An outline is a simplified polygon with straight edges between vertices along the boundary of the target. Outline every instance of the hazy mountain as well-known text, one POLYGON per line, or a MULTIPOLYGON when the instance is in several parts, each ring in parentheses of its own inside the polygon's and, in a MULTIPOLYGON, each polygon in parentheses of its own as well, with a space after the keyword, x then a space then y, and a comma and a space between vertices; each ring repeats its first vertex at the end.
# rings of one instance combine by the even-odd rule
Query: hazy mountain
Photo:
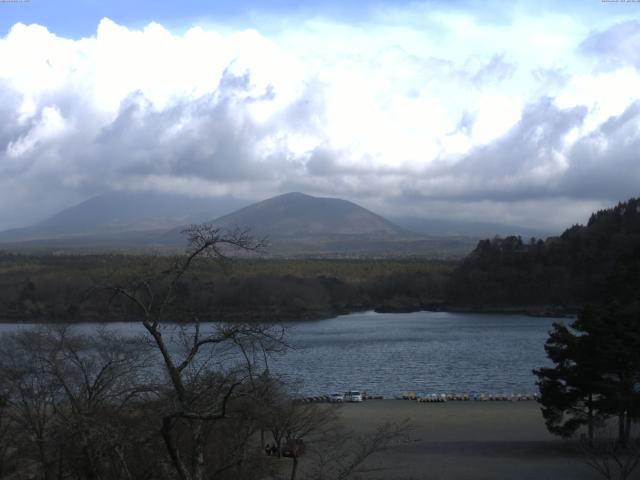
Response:
POLYGON ((110 192, 92 198, 62 211, 30 227, 8 230, 0 233, 0 242, 17 242, 21 241, 75 239, 77 244, 77 238, 95 239, 99 237, 105 237, 104 241, 116 240, 119 234, 124 238, 135 239, 138 243, 148 237, 155 236, 179 225, 202 222, 243 206, 247 203, 231 197, 211 198, 193 198, 179 195, 148 192, 110 192), (149 232, 149 235, 121 235, 128 232, 149 232))
POLYGON ((181 248, 185 246, 185 237, 180 233, 186 224, 209 222, 226 229, 238 227, 249 228, 253 236, 269 238, 268 253, 278 255, 364 255, 368 254, 403 255, 460 256, 470 252, 478 238, 461 235, 448 236, 437 234, 420 235, 398 225, 352 202, 335 198, 321 198, 299 193, 288 193, 246 206, 246 202, 231 197, 213 198, 192 198, 172 194, 111 192, 90 199, 67 209, 31 227, 0 232, 0 240, 4 248, 108 249, 181 248))
POLYGON ((354 203, 340 199, 315 197, 300 193, 287 193, 256 203, 214 220, 214 224, 227 228, 235 226, 248 226, 255 234, 275 238, 333 235, 364 235, 378 237, 390 237, 407 234, 401 228, 382 217, 354 203))
POLYGON ((524 238, 536 237, 537 238, 545 238, 552 235, 557 235, 558 232, 554 232, 515 225, 496 223, 436 218, 435 219, 415 217, 390 217, 390 220, 400 227, 418 234, 433 236, 463 236, 483 238, 497 236, 503 237, 511 235, 518 235, 524 238))
MULTIPOLYGON (((435 237, 424 237, 404 229, 390 221, 352 202, 340 199, 315 197, 300 193, 287 193, 253 204, 212 221, 215 225, 225 229, 248 228, 255 237, 267 237, 269 244, 268 253, 279 255, 331 255, 340 254, 351 255, 374 254, 404 255, 421 254, 437 256, 463 255, 472 249, 478 239, 435 237)), ((179 234, 180 229, 175 229, 162 238, 164 244, 184 245, 184 238, 179 234)))

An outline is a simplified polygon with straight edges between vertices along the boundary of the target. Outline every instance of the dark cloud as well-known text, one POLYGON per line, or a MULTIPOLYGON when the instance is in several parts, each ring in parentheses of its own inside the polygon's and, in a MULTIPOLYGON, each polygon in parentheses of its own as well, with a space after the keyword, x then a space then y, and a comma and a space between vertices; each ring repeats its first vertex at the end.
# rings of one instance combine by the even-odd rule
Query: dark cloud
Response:
POLYGON ((559 187, 569 196, 576 198, 594 198, 607 200, 612 203, 633 196, 640 196, 640 101, 636 101, 619 116, 612 117, 593 132, 577 141, 568 153, 570 164, 559 187))
POLYGON ((308 161, 306 163, 306 168, 309 175, 316 176, 325 176, 331 174, 335 174, 337 169, 336 164, 336 153, 330 149, 321 147, 317 147, 312 151, 308 161))
POLYGON ((544 198, 550 195, 558 195, 560 177, 554 176, 563 170, 557 157, 563 149, 564 138, 570 130, 581 125, 587 113, 585 106, 564 110, 555 106, 552 99, 545 97, 524 109, 521 120, 502 137, 488 145, 476 148, 453 165, 445 160, 437 162, 425 169, 421 177, 406 179, 406 192, 414 195, 437 200, 514 201, 544 198))
MULTIPOLYGON (((170 178, 196 178, 221 184, 237 182, 272 181, 288 169, 291 157, 284 144, 268 141, 281 130, 282 124, 286 123, 288 132, 295 131, 296 124, 313 129, 304 117, 311 112, 298 102, 293 104, 290 111, 281 112, 273 121, 260 124, 253 119, 249 111, 251 104, 273 101, 275 94, 270 87, 258 95, 250 87, 250 80, 247 75, 236 76, 226 71, 217 90, 194 100, 183 99, 164 109, 157 109, 139 92, 132 94, 123 102, 116 116, 108 121, 82 106, 86 102, 79 93, 74 98, 61 91, 60 102, 53 91, 38 107, 38 111, 23 122, 19 122, 20 95, 8 88, 0 89, 0 115, 0 170, 5 185, 12 182, 33 196, 39 196, 36 191, 47 192, 52 201, 41 203, 40 215, 29 214, 23 217, 26 222, 51 213, 67 200, 79 195, 69 195, 69 191, 86 195, 95 194, 122 184, 131 185, 138 179, 158 175, 170 178), (59 112, 65 131, 51 139, 39 133, 45 120, 44 112, 47 107, 59 112), (268 152, 261 151, 261 142, 271 143, 268 152), (18 144, 27 145, 20 152, 15 153, 18 144)), ((0 215, 0 224, 12 224, 19 215, 4 211, 0 215)), ((294 166, 302 164, 296 160, 294 166)))
POLYGON ((393 199, 394 209, 408 209, 417 204, 428 205, 428 216, 447 216, 472 218, 476 215, 502 222, 510 214, 514 222, 559 228, 578 221, 585 221, 590 210, 613 204, 622 199, 640 195, 640 100, 629 106, 621 115, 610 118, 594 131, 576 140, 569 149, 564 146, 567 134, 575 128, 580 128, 588 112, 585 106, 561 110, 548 98, 544 98, 524 109, 522 118, 505 136, 489 145, 476 149, 453 165, 442 162, 426 169, 420 177, 404 178, 403 193, 393 199))

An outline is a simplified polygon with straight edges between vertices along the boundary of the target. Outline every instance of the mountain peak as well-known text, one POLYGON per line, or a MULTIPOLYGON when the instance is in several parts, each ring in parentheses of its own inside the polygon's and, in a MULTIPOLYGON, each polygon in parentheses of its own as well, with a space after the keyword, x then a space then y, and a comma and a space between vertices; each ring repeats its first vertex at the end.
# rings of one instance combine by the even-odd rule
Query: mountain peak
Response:
POLYGON ((316 197, 299 192, 289 192, 259 202, 217 219, 213 223, 223 227, 248 227, 257 234, 266 235, 271 238, 321 236, 330 235, 373 235, 392 236, 402 233, 401 229, 382 217, 350 201, 334 198, 316 197))
POLYGON ((272 197, 271 198, 271 199, 275 199, 279 198, 286 199, 307 198, 317 198, 305 193, 299 192, 289 192, 282 194, 272 197))

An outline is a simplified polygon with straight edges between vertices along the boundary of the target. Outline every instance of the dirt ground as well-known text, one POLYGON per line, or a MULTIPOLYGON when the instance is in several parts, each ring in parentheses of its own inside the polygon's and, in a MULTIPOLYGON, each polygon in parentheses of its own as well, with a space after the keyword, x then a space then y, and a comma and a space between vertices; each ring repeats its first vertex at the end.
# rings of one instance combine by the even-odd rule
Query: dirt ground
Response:
POLYGON ((357 404, 345 404, 339 412, 347 428, 359 433, 371 432, 378 423, 408 419, 413 428, 407 441, 375 455, 367 461, 366 467, 375 470, 361 477, 374 479, 459 480, 473 479, 510 480, 589 480, 601 478, 581 461, 581 456, 574 443, 558 439, 547 432, 538 404, 534 401, 512 402, 473 402, 422 403, 402 400, 372 400, 357 404))

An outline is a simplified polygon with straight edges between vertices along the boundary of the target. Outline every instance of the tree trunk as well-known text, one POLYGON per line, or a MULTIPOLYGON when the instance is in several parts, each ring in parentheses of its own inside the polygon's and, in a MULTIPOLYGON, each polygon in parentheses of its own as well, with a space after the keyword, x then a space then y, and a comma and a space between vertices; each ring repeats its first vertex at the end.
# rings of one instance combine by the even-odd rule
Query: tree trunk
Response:
POLYGON ((191 427, 194 453, 193 468, 193 476, 194 480, 204 480, 206 470, 205 465, 204 444, 204 440, 202 437, 202 429, 203 425, 201 420, 193 420, 191 427))
POLYGON ((631 416, 628 411, 626 412, 625 413, 625 418, 626 422, 625 427, 625 444, 628 444, 630 438, 631 432, 631 426, 632 420, 631 416))
POLYGON ((36 440, 38 447, 38 451, 40 459, 41 464, 43 469, 43 476, 45 480, 52 480, 52 475, 49 468, 46 451, 44 444, 44 439, 40 437, 36 440))
POLYGON ((594 428, 594 424, 593 401, 593 395, 589 393, 588 404, 588 446, 591 447, 593 446, 594 428))
POLYGON ((84 474, 87 480, 93 480, 97 478, 97 475, 93 464, 93 460, 89 446, 86 442, 82 442, 85 444, 82 447, 82 454, 84 458, 83 466, 84 474))
POLYGON ((128 466, 125 455, 123 449, 119 446, 115 446, 114 450, 120 462, 120 470, 122 478, 129 480, 133 480, 133 476, 128 466))
POLYGON ((295 480, 297 472, 298 464, 298 459, 297 455, 293 455, 292 460, 293 458, 293 462, 292 467, 290 480, 295 480))
POLYGON ((193 480, 189 472, 179 454, 172 435, 173 423, 171 416, 163 418, 162 435, 173 465, 180 480, 193 480))
POLYGON ((625 427, 626 423, 625 418, 625 413, 623 412, 619 412, 618 419, 618 441, 621 446, 624 447, 626 446, 626 442, 625 427))

